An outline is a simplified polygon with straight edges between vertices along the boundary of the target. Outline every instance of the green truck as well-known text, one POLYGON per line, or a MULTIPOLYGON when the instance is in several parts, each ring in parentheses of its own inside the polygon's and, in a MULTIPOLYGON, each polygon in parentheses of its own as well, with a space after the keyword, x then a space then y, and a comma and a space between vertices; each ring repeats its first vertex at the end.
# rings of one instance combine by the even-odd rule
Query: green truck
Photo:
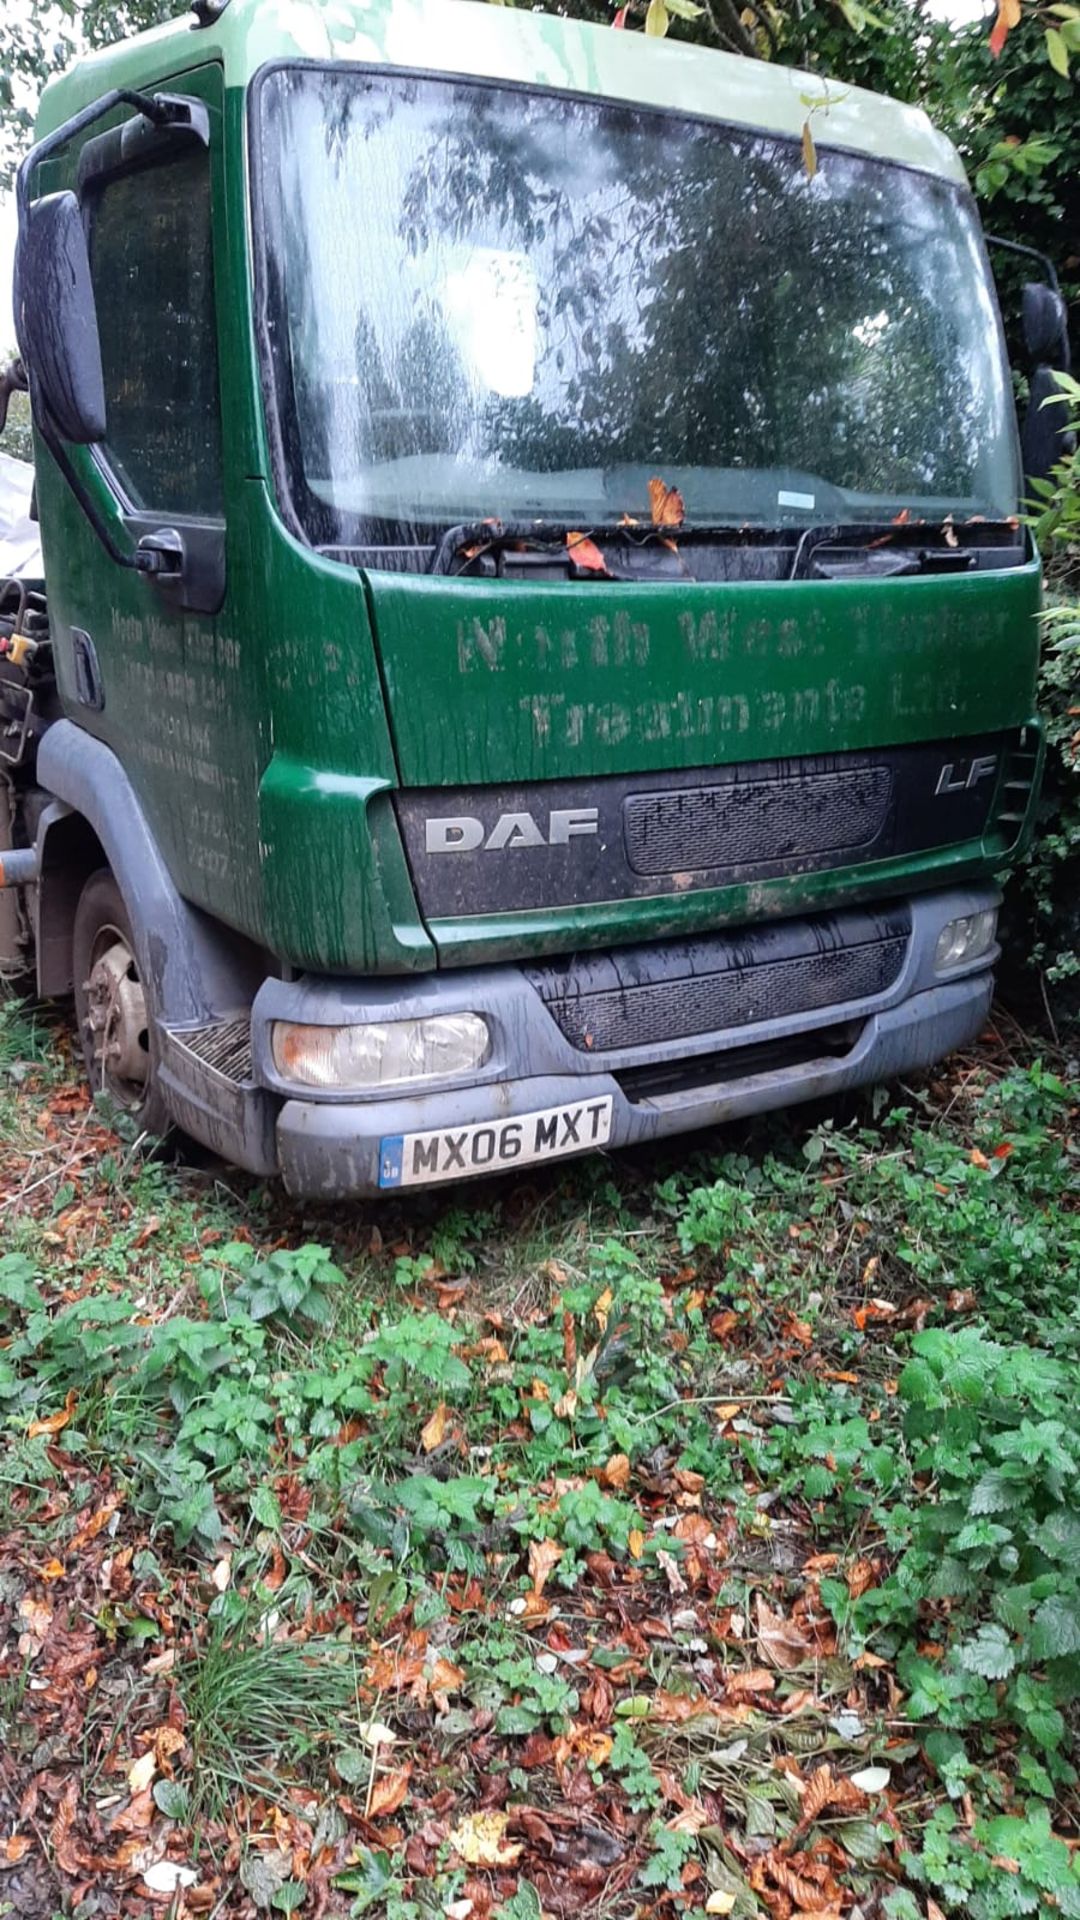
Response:
MULTIPOLYGON (((33 947, 39 992, 73 996, 89 1074, 151 1134, 173 1126, 298 1195, 336 1197, 446 1182, 700 1127, 917 1070, 975 1036, 991 1001, 999 875, 1023 848, 1037 794, 1042 736, 1034 708, 1040 569, 1021 518, 1021 447, 989 258, 957 153, 916 109, 780 67, 541 14, 453 0, 201 0, 192 15, 79 63, 47 89, 18 184, 15 381, 29 382, 45 581, 4 587, 0 601, 1 832, 8 967, 33 947)), ((1034 391, 1067 356, 1061 300, 1034 282, 1025 297, 1034 391)))

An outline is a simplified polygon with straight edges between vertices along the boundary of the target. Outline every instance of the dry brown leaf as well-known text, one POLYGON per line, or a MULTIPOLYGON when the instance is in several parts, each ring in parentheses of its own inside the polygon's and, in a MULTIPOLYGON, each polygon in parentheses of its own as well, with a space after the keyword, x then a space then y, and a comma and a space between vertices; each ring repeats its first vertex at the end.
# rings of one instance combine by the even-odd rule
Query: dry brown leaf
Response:
POLYGON ((617 1490, 625 1488, 629 1481, 631 1468, 629 1457, 622 1453, 616 1453, 608 1460, 600 1472, 600 1479, 607 1487, 617 1490))
POLYGON ((680 526, 685 518, 685 507, 683 497, 677 488, 668 485, 662 478, 654 476, 647 482, 653 526, 672 527, 680 526))
POLYGON ((806 1638, 795 1622, 773 1612, 759 1593, 756 1604, 757 1639, 763 1653, 775 1666, 784 1670, 792 1670, 805 1663, 814 1653, 813 1643, 806 1638))
POLYGON ((766 1693, 774 1690, 776 1684, 774 1675, 766 1669, 759 1668, 735 1672, 725 1677, 725 1692, 729 1697, 750 1694, 766 1693))
POLYGON ((528 1551, 528 1564, 533 1593, 538 1597, 542 1594, 546 1582, 551 1573, 563 1556, 564 1549, 552 1540, 530 1541, 528 1551))
POLYGON ((665 1575, 670 1593, 674 1596, 685 1594, 688 1590, 686 1581, 682 1577, 678 1564, 673 1555, 662 1550, 657 1550, 657 1562, 665 1575))
POLYGON ((367 1807, 367 1816, 373 1820, 394 1813, 402 1806, 408 1795, 411 1768, 407 1766, 400 1770, 378 1776, 374 1781, 367 1807))
POLYGON ((30 1850, 32 1843, 27 1835, 13 1834, 4 1842, 4 1857, 7 1863, 13 1865, 19 1863, 30 1850))
POLYGON ((133 1796, 128 1806, 111 1820, 110 1827, 111 1834, 125 1833, 136 1834, 144 1832, 152 1823, 157 1812, 150 1789, 146 1788, 133 1796))
POLYGON ((513 1865, 520 1857, 523 1850, 523 1844, 504 1840, 509 1817, 506 1811, 488 1810, 466 1814, 451 1831, 448 1837, 449 1845, 467 1865, 493 1867, 513 1865))
POLYGON ((82 1850, 73 1831, 73 1827, 78 1799, 78 1787, 76 1777, 70 1776, 64 1784, 58 1806, 49 1831, 49 1835, 53 1856, 63 1872, 74 1875, 80 1870, 82 1859, 82 1850))
POLYGON ((810 122, 809 118, 803 124, 801 140, 804 169, 808 177, 813 178, 818 170, 818 158, 810 122))
POLYGON ((117 1498, 107 1502, 93 1513, 89 1520, 77 1530, 70 1540, 69 1546, 72 1551, 81 1550, 105 1528, 119 1508, 120 1502, 117 1498))
POLYGON ((425 1452, 429 1453, 441 1446, 445 1438, 448 1419, 448 1408, 441 1400, 434 1409, 421 1429, 421 1444, 425 1452))
POLYGON ((603 554, 593 541, 584 532, 568 531, 566 541, 569 556, 576 567, 589 572, 607 576, 608 570, 603 554))
POLYGON ((77 1396, 74 1390, 68 1390, 63 1408, 43 1418, 32 1420, 27 1428, 27 1437, 32 1439, 43 1435, 54 1436, 64 1429, 70 1421, 77 1405, 77 1396))
POLYGON ((143 1793, 150 1785, 157 1771, 157 1758, 155 1750, 151 1748, 135 1760, 128 1769, 127 1777, 129 1789, 133 1796, 143 1793))
POLYGON ((159 1766, 167 1771, 172 1757, 183 1749, 185 1742, 185 1736, 179 1728, 164 1722, 153 1731, 154 1750, 159 1766))
POLYGON ((877 1574, 875 1567, 870 1560, 864 1558, 855 1561, 847 1571, 846 1578, 849 1592, 853 1599, 857 1599, 871 1587, 876 1584, 877 1574))
POLYGON ((820 1765, 810 1776, 801 1802, 798 1825, 789 1839, 788 1846, 794 1840, 795 1834, 805 1831, 828 1808, 836 1808, 854 1813, 862 1812, 867 1806, 866 1796, 844 1775, 835 1776, 828 1764, 820 1765))
POLYGON ((639 1529, 631 1529, 628 1534, 627 1541, 628 1551, 632 1559, 636 1560, 640 1558, 645 1544, 645 1534, 639 1529))

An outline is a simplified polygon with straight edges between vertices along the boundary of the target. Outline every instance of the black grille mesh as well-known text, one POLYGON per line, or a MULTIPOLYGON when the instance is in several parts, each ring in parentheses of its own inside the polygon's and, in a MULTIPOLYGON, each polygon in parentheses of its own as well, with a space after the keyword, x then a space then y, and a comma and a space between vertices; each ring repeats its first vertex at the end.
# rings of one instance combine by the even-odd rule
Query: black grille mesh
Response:
POLYGON ((683 871, 720 870, 834 853, 840 858, 868 847, 880 836, 888 820, 894 781, 890 767, 878 765, 781 778, 741 781, 634 796, 625 801, 623 825, 627 859, 632 870, 639 875, 660 875, 683 871))
POLYGON ((652 1046, 871 1000, 893 985, 902 971, 911 925, 909 908, 902 904, 877 912, 859 910, 675 942, 584 955, 525 970, 568 1042, 577 1050, 602 1053, 652 1046))

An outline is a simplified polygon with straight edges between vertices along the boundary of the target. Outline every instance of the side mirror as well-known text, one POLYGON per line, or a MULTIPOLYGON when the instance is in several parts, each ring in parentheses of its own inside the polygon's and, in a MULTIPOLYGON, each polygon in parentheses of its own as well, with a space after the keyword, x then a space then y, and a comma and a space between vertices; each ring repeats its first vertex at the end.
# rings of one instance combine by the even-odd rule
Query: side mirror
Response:
POLYGON ((29 203, 21 220, 15 260, 15 322, 20 351, 27 370, 35 412, 43 408, 60 439, 85 446, 105 439, 106 415, 102 361, 86 239, 76 194, 63 190, 29 203))
POLYGON ((1024 342, 1032 366, 1043 365, 1055 370, 1069 371, 1070 355, 1066 305, 1059 291, 1042 282, 1027 282, 1022 289, 1022 315, 1024 342))

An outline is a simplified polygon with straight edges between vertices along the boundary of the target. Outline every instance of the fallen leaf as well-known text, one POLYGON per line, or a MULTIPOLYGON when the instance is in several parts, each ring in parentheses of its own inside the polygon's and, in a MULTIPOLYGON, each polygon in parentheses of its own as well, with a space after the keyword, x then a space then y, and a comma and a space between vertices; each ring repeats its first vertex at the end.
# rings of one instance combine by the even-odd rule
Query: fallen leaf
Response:
POLYGON ((74 1533, 69 1544, 71 1551, 79 1551, 100 1533, 109 1523, 121 1504, 118 1498, 107 1502, 93 1513, 89 1520, 74 1533))
POLYGON ((64 1577, 65 1568, 59 1559, 52 1558, 40 1570, 39 1577, 48 1584, 64 1577))
POLYGON ((142 1875, 144 1883, 150 1891, 165 1895, 170 1895, 195 1884, 198 1876, 195 1870, 182 1864, 164 1859, 146 1868, 142 1875))
POLYGON ((231 1559, 226 1556, 216 1563, 211 1574, 211 1583, 219 1594, 223 1593, 228 1589, 231 1578, 231 1559))
POLYGON ((570 559, 577 568, 608 577, 608 568, 602 552, 590 538, 582 532, 568 531, 566 537, 567 548, 570 559))
POLYGON ((759 1593, 756 1604, 757 1638, 764 1654, 778 1668, 790 1670, 801 1666, 814 1652, 813 1644, 803 1633, 796 1623, 772 1611, 759 1593))
POLYGON ((657 1562, 665 1574, 670 1593, 676 1596, 687 1593, 687 1584, 680 1573, 678 1564, 672 1555, 662 1550, 657 1550, 657 1562))
POLYGON ((685 507, 683 497, 677 488, 669 486, 663 479, 655 476, 647 482, 653 526, 666 527, 680 526, 685 518, 685 507))
POLYGON ((870 1766, 850 1776, 851 1783, 863 1794, 870 1795, 882 1792, 889 1784, 891 1777, 890 1768, 883 1766, 870 1766))
POLYGON ((493 1867, 513 1865, 520 1857, 523 1847, 521 1843, 504 1841, 510 1814, 504 1811, 488 1810, 466 1814, 451 1831, 448 1837, 449 1845, 467 1865, 493 1867))
POLYGON ((30 1850, 32 1843, 28 1835, 12 1834, 4 1844, 4 1858, 8 1864, 16 1864, 21 1861, 30 1850))
POLYGON ((729 1697, 744 1694, 754 1694, 774 1691, 775 1685, 775 1677, 769 1670, 760 1668, 737 1671, 725 1677, 725 1692, 729 1697))
POLYGON ((809 118, 803 124, 801 140, 804 170, 809 178, 814 178, 818 170, 818 158, 810 122, 809 118))
POLYGON ((528 1551, 528 1563, 533 1592, 538 1596, 542 1594, 543 1589, 550 1574, 563 1556, 564 1549, 552 1540, 530 1541, 528 1551))
POLYGON ((600 1472, 600 1478, 607 1487, 617 1490, 625 1488, 629 1481, 631 1468, 629 1457, 621 1452, 611 1456, 600 1472))
POLYGON ((629 1553, 632 1559, 638 1560, 642 1553, 645 1542, 644 1533, 639 1529, 631 1529, 628 1534, 627 1543, 629 1553))
POLYGON ((385 1774, 377 1778, 373 1784, 367 1807, 367 1816, 372 1819, 383 1817, 396 1811, 401 1807, 408 1795, 411 1768, 407 1767, 402 1770, 385 1774))
POLYGON ((732 1913, 736 1904, 737 1896, 721 1889, 715 1889, 708 1897, 705 1904, 705 1912, 710 1915, 726 1916, 732 1913))
POLYGON ((64 1429, 70 1421, 77 1405, 77 1396, 74 1390, 68 1390, 63 1408, 41 1419, 35 1419, 30 1422, 27 1431, 27 1437, 31 1439, 44 1435, 54 1436, 64 1429))
POLYGON ((445 1403, 440 1401, 424 1424, 421 1430, 421 1444, 425 1452, 430 1453, 442 1445, 445 1437, 448 1419, 448 1409, 445 1403))
POLYGON ((853 1599, 857 1599, 871 1587, 875 1585, 877 1580, 877 1572, 872 1562, 866 1559, 860 1559, 855 1561, 847 1571, 846 1577, 849 1593, 853 1599))
POLYGON ((843 1775, 834 1775, 829 1764, 822 1764, 810 1775, 800 1806, 798 1823, 787 1843, 789 1847, 796 1836, 807 1830, 827 1808, 837 1808, 852 1812, 863 1812, 866 1796, 853 1780, 843 1775))
POLYGON ((131 1795, 137 1795, 145 1791, 155 1776, 157 1769, 157 1756, 155 1750, 151 1748, 132 1763, 128 1770, 127 1778, 131 1795))

